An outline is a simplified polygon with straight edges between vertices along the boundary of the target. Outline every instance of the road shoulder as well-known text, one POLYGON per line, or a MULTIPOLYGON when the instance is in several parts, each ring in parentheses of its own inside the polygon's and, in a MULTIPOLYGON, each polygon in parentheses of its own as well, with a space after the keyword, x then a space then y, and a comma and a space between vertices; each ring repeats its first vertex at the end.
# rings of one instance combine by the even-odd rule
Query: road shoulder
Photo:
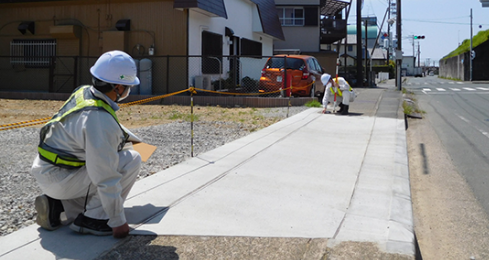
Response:
POLYGON ((410 177, 415 229, 421 253, 424 259, 471 259, 470 257, 477 259, 489 259, 489 250, 486 245, 489 244, 489 221, 469 186, 457 171, 444 147, 427 119, 409 119, 407 134, 410 177))

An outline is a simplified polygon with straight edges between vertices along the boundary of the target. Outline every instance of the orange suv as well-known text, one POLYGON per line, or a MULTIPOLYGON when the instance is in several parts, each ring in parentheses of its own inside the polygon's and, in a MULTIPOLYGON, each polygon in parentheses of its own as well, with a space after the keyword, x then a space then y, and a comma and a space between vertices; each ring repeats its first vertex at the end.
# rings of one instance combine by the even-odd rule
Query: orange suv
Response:
MULTIPOLYGON (((259 92, 270 92, 285 89, 290 86, 290 83, 285 84, 286 82, 285 78, 289 78, 289 83, 291 80, 292 89, 291 96, 308 96, 310 97, 321 96, 322 92, 317 90, 324 89, 320 80, 321 76, 324 72, 324 70, 315 57, 306 55, 276 55, 268 59, 261 73, 259 84, 259 92)), ((286 91, 288 95, 291 92, 286 91)), ((279 91, 277 95, 281 94, 279 91)))

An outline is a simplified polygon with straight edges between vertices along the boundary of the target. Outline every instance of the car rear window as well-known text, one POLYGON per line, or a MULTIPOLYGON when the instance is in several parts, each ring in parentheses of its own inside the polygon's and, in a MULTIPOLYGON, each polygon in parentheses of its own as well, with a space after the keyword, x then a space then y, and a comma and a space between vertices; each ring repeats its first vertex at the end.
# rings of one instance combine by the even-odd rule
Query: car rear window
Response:
MULTIPOLYGON (((302 70, 305 66, 304 62, 302 59, 292 58, 286 58, 287 62, 287 69, 302 70)), ((268 61, 266 65, 266 68, 283 68, 285 59, 284 57, 273 57, 268 60, 268 61)))

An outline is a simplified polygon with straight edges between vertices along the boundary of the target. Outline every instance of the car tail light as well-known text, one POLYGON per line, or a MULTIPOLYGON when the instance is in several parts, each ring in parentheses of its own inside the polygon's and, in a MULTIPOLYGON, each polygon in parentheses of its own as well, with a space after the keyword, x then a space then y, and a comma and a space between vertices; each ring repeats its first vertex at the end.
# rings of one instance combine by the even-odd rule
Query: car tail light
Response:
POLYGON ((303 69, 302 80, 305 80, 309 78, 310 74, 307 69, 308 68, 305 68, 303 69))
POLYGON ((266 70, 264 69, 262 69, 261 73, 261 77, 265 77, 266 70))

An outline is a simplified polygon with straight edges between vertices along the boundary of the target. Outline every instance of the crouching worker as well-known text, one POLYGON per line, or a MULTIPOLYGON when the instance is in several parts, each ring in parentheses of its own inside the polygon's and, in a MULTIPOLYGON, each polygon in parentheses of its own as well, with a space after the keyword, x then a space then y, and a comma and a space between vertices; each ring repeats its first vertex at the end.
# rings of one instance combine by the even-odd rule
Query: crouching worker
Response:
POLYGON ((322 102, 323 108, 323 113, 326 113, 328 103, 333 103, 334 99, 335 91, 336 93, 336 100, 339 104, 340 110, 337 111, 338 114, 343 115, 348 115, 349 113, 350 92, 352 89, 346 80, 342 77, 338 77, 338 82, 334 79, 328 74, 326 73, 321 76, 321 80, 325 88, 324 94, 322 102))
POLYGON ((36 198, 37 223, 46 230, 55 230, 62 225, 60 215, 64 211, 67 219, 63 224, 71 223, 70 228, 76 232, 95 235, 112 235, 117 238, 122 238, 128 235, 130 230, 126 220, 123 205, 127 196, 133 185, 140 170, 141 158, 139 153, 125 145, 131 138, 137 138, 120 124, 115 113, 119 108, 116 103, 129 96, 131 87, 140 83, 137 74, 135 62, 128 54, 120 51, 110 51, 100 56, 91 70, 93 86, 86 85, 76 89, 62 107, 40 131, 40 142, 37 155, 30 170, 44 194, 36 198))

